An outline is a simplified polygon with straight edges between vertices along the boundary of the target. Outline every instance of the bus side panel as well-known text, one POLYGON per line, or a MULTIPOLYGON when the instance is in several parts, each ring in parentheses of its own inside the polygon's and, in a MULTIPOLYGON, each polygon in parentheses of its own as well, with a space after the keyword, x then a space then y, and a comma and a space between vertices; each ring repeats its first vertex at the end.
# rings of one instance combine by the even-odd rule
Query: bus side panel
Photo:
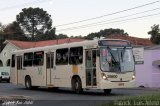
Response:
POLYGON ((60 66, 56 66, 55 74, 53 76, 53 80, 51 81, 55 83, 53 85, 60 87, 71 87, 71 81, 73 76, 75 75, 80 77, 82 83, 82 87, 84 88, 86 87, 85 82, 85 72, 83 66, 83 65, 65 65, 60 66))
POLYGON ((55 71, 54 69, 55 73, 53 76, 53 81, 51 81, 56 83, 53 85, 60 87, 71 87, 71 77, 70 79, 71 73, 71 67, 68 65, 57 65, 55 71))
POLYGON ((16 85, 18 84, 17 81, 18 81, 17 78, 17 71, 15 67, 11 67, 10 75, 10 79, 11 83, 12 83, 16 85))
MULTIPOLYGON (((24 72, 24 76, 23 80, 25 80, 25 78, 28 74, 30 77, 32 82, 32 86, 46 86, 46 74, 45 69, 46 71, 45 67, 41 66, 36 66, 38 67, 30 67, 26 68, 26 70, 24 72)), ((22 84, 25 85, 25 84, 26 83, 22 84)))

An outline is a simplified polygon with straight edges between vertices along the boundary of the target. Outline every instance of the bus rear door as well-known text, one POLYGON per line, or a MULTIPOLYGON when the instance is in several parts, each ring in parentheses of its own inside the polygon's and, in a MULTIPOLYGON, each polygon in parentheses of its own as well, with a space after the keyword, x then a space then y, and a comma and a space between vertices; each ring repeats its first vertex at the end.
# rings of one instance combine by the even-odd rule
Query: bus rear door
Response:
POLYGON ((48 53, 46 53, 46 85, 49 87, 53 87, 53 83, 52 81, 53 77, 52 79, 53 74, 52 76, 54 69, 53 71, 54 59, 54 53, 52 52, 48 53))
POLYGON ((16 57, 17 61, 16 69, 17 71, 17 83, 19 84, 23 84, 24 83, 23 72, 24 71, 26 71, 22 69, 22 56, 18 56, 16 57))

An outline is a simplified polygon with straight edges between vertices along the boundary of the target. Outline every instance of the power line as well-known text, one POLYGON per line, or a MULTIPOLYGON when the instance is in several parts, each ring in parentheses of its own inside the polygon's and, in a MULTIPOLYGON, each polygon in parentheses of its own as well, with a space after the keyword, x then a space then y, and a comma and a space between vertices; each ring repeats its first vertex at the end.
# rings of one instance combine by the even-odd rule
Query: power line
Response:
POLYGON ((79 26, 76 27, 80 27, 87 26, 94 25, 105 22, 115 20, 124 18, 136 15, 148 12, 152 11, 159 10, 160 8, 155 8, 153 9, 148 10, 141 12, 135 13, 133 14, 120 17, 107 20, 103 21, 101 21, 93 23, 83 25, 79 26))
POLYGON ((103 23, 109 21, 120 19, 132 16, 136 15, 141 14, 152 11, 159 10, 160 8, 155 8, 153 9, 148 10, 141 12, 135 13, 133 14, 120 17, 107 20, 103 21, 101 21, 93 23, 83 25, 79 26, 76 27, 81 27, 86 26, 95 25, 101 23, 103 23))
POLYGON ((99 23, 107 22, 108 21, 115 20, 128 17, 136 15, 141 14, 152 11, 157 10, 159 10, 160 8, 155 8, 153 9, 141 12, 135 13, 133 14, 120 17, 107 20, 103 21, 95 22, 96 23, 86 24, 87 25, 93 25, 99 23))
POLYGON ((2 8, 0 8, 0 11, 3 11, 12 9, 20 7, 23 7, 31 4, 35 4, 45 2, 50 1, 52 0, 35 0, 33 1, 21 4, 10 6, 2 8))
POLYGON ((90 26, 92 25, 82 26, 72 27, 64 29, 57 30, 57 32, 64 31, 72 30, 84 28, 89 27, 93 27, 99 25, 114 24, 112 23, 123 22, 125 21, 139 19, 149 17, 157 15, 159 15, 160 13, 158 13, 156 14, 147 15, 143 16, 137 17, 126 19, 115 21, 110 22, 101 24, 97 24, 93 26, 94 25, 90 26))
POLYGON ((79 23, 87 21, 93 20, 104 17, 117 14, 120 13, 132 10, 143 7, 154 4, 160 2, 159 0, 157 1, 156 1, 149 3, 138 6, 127 9, 115 12, 104 15, 95 17, 82 20, 68 23, 55 26, 55 27, 66 26, 67 25, 79 23))

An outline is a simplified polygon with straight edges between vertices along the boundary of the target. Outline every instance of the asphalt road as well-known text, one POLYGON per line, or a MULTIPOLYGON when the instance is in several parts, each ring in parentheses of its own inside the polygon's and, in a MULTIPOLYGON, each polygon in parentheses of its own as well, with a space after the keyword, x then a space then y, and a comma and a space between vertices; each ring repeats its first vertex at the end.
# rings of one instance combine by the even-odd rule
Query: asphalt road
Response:
POLYGON ((24 86, 16 86, 12 84, 2 82, 4 83, 0 83, 0 97, 11 97, 9 96, 25 97, 30 98, 34 102, 33 104, 38 106, 42 106, 46 105, 46 106, 50 105, 53 106, 54 103, 54 106, 95 106, 103 104, 108 102, 112 100, 113 101, 117 100, 118 99, 130 96, 143 95, 154 92, 159 91, 160 91, 159 89, 141 88, 123 89, 113 89, 111 93, 112 94, 106 95, 102 92, 104 91, 96 90, 85 90, 83 94, 76 94, 69 89, 65 88, 61 88, 57 91, 48 90, 47 88, 39 88, 35 90, 26 90, 24 86))

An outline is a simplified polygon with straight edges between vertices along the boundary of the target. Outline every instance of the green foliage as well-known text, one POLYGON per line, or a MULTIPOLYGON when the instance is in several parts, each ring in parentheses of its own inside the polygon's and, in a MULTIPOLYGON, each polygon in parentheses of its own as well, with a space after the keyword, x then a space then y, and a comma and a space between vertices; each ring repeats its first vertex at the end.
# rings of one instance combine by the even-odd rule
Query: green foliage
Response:
POLYGON ((13 23, 6 25, 3 31, 4 39, 20 40, 24 41, 27 40, 27 37, 25 36, 23 31, 17 22, 14 21, 13 23))
POLYGON ((83 39, 83 36, 79 35, 80 36, 72 36, 69 38, 78 38, 83 39))
POLYGON ((3 23, 0 22, 0 34, 2 34, 5 26, 1 24, 3 23))
POLYGON ((56 39, 55 30, 55 28, 51 29, 50 31, 46 31, 45 35, 41 34, 39 34, 39 35, 35 37, 35 41, 39 41, 50 40, 56 39))
POLYGON ((100 30, 99 32, 91 33, 84 37, 86 39, 93 40, 91 39, 96 38, 105 37, 106 38, 110 35, 115 35, 113 34, 118 35, 125 35, 123 36, 129 35, 123 31, 125 30, 119 29, 113 29, 112 28, 108 29, 100 30))
POLYGON ((45 11, 41 8, 35 8, 29 7, 31 8, 25 8, 21 10, 23 11, 19 13, 16 17, 17 21, 24 31, 25 33, 31 35, 31 39, 34 40, 35 40, 36 36, 41 35, 41 36, 44 35, 50 31, 52 32, 53 28, 52 30, 52 22, 51 15, 50 15, 45 11))
POLYGON ((122 98, 118 100, 113 101, 102 105, 100 106, 155 106, 155 105, 159 106, 160 96, 160 92, 156 92, 156 93, 145 95, 132 97, 128 97, 122 98))
POLYGON ((159 25, 155 25, 155 24, 151 27, 151 31, 150 31, 147 33, 151 35, 150 41, 151 39, 152 43, 156 44, 160 44, 160 32, 159 25))
POLYGON ((6 25, 2 25, 1 23, 0 28, 0 52, 2 50, 5 45, 3 43, 4 41, 9 39, 12 40, 20 40, 25 41, 23 40, 28 40, 26 36, 24 36, 23 29, 22 31, 18 23, 17 22, 13 22, 13 23, 6 25))
POLYGON ((68 38, 69 37, 65 34, 60 34, 55 37, 58 39, 68 38))

